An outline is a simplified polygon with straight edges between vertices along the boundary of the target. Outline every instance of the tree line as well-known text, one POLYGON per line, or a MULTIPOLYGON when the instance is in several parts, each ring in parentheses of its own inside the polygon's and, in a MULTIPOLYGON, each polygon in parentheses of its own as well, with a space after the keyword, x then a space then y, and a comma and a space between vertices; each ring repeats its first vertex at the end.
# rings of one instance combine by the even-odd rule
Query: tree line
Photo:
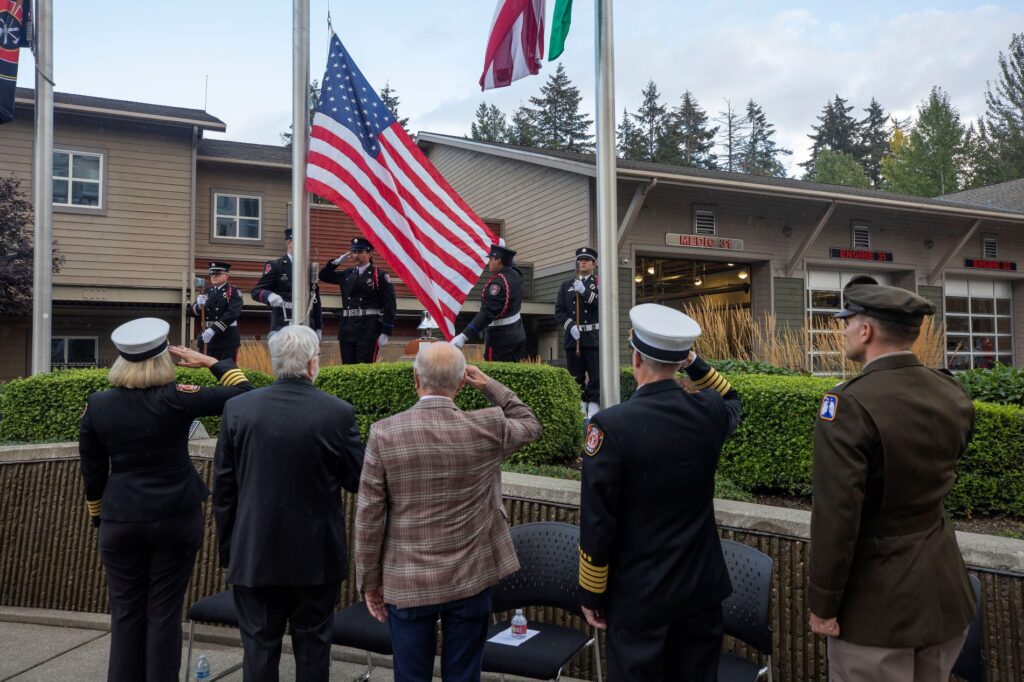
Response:
MULTIPOLYGON (((1008 49, 999 53, 996 80, 986 82, 986 112, 965 124, 946 91, 936 84, 918 107, 914 118, 900 120, 888 113, 874 96, 861 111, 837 93, 824 104, 809 135, 811 159, 801 164, 803 180, 926 196, 935 196, 1024 177, 1024 33, 1012 35, 1008 49)), ((773 177, 786 177, 785 158, 793 153, 775 142, 776 130, 761 104, 750 98, 741 108, 726 100, 723 108, 712 118, 688 89, 675 104, 665 103, 653 79, 642 90, 641 105, 634 111, 624 110, 617 128, 617 155, 623 159, 773 177)), ((588 154, 594 150, 593 123, 580 109, 581 96, 560 63, 535 96, 508 115, 492 103, 480 102, 468 135, 473 139, 588 154)))

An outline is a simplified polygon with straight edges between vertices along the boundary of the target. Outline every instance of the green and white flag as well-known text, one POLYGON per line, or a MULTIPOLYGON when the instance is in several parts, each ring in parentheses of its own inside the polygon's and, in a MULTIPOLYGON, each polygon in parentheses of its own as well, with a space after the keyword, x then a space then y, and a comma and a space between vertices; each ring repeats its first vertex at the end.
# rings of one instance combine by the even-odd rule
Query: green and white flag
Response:
POLYGON ((571 22, 572 0, 556 0, 551 27, 551 35, 549 49, 549 61, 553 61, 559 57, 564 50, 564 46, 565 40, 569 32, 571 22))

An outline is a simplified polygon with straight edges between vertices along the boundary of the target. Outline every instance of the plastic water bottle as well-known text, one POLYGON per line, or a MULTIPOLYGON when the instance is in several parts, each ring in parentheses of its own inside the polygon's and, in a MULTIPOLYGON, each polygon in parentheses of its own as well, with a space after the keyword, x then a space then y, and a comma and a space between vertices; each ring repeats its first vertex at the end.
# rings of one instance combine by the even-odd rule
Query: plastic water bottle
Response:
POLYGON ((197 664, 195 674, 195 680, 198 682, 210 680, 211 676, 211 670, 209 662, 205 655, 200 655, 197 664))
POLYGON ((511 633, 513 638, 520 639, 527 637, 528 627, 527 620, 523 613, 523 609, 516 609, 515 614, 511 621, 511 633))

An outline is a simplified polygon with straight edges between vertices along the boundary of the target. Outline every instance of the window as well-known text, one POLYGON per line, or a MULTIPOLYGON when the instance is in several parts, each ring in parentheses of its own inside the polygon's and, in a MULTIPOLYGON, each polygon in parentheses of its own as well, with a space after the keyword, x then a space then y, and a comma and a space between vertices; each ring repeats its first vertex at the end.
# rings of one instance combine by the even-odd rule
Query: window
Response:
POLYGON ((871 249, 870 226, 861 224, 855 224, 852 226, 851 245, 852 249, 861 249, 866 250, 871 249))
POLYGON ((75 206, 95 208, 101 208, 103 163, 103 158, 101 154, 66 151, 53 151, 53 206, 75 206))
POLYGON ((992 260, 998 259, 998 247, 997 238, 994 236, 984 236, 982 240, 982 258, 992 260))
POLYGON ((992 367, 997 361, 1006 365, 1013 365, 1013 352, 1011 284, 1007 281, 954 278, 947 278, 945 289, 945 313, 947 365, 953 370, 992 367))
POLYGON ((889 276, 885 274, 873 273, 813 270, 808 273, 806 304, 809 336, 808 343, 809 360, 812 373, 819 375, 841 374, 843 363, 843 352, 844 344, 841 334, 843 323, 831 316, 844 308, 843 289, 852 277, 863 274, 869 274, 881 284, 891 284, 889 276))
POLYGON ((715 214, 711 208, 704 207, 702 208, 694 208, 694 234, 699 235, 707 235, 712 236, 717 234, 715 214))
POLYGON ((214 222, 214 236, 220 238, 259 240, 261 236, 261 198, 257 196, 250 196, 215 193, 214 198, 215 211, 214 222))
POLYGON ((56 369, 61 368, 86 367, 93 367, 98 365, 98 337, 61 337, 53 336, 51 340, 51 366, 56 369))

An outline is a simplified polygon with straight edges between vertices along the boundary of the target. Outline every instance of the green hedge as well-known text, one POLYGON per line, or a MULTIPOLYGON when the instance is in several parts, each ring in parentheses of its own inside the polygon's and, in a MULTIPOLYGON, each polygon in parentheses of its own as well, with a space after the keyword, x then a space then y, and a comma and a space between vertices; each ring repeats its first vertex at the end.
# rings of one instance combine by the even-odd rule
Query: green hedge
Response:
MULTIPOLYGON (((44 441, 77 440, 80 420, 87 398, 91 393, 109 388, 106 369, 73 369, 14 380, 5 385, 5 391, 0 394, 0 441, 40 442, 44 441)), ((208 386, 217 384, 213 376, 207 369, 176 368, 177 383, 208 386)), ((264 386, 273 382, 271 377, 253 370, 243 371, 255 386, 264 386)), ((219 430, 220 417, 208 417, 201 420, 209 433, 214 436, 219 430)))
MULTIPOLYGON (((523 448, 510 459, 512 463, 528 465, 562 464, 572 461, 579 452, 582 439, 582 415, 579 408, 579 388, 565 369, 542 365, 483 362, 478 364, 484 372, 512 389, 534 412, 543 425, 543 435, 539 440, 523 448)), ((371 365, 336 366, 323 368, 316 382, 319 387, 352 403, 355 408, 363 438, 367 437, 370 425, 374 422, 407 409, 415 403, 417 398, 413 381, 411 363, 383 363, 371 365)), ((482 394, 472 388, 464 388, 456 397, 456 404, 465 411, 489 406, 482 394)))
POLYGON ((976 369, 957 372, 956 375, 972 399, 1001 404, 1024 406, 1024 370, 1000 364, 990 369, 976 369))

